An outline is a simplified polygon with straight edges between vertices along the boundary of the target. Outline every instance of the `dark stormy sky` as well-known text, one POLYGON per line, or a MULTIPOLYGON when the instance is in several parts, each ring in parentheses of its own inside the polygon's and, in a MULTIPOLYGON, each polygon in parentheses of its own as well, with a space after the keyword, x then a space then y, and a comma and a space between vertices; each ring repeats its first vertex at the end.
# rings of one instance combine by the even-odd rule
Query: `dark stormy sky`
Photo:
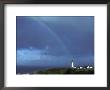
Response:
POLYGON ((89 65, 93 65, 94 63, 94 17, 92 16, 17 16, 16 19, 16 24, 17 44, 17 65, 37 66, 51 66, 56 67, 60 66, 63 67, 67 67, 71 65, 71 60, 74 59, 74 62, 75 66, 81 65, 79 66, 89 65))

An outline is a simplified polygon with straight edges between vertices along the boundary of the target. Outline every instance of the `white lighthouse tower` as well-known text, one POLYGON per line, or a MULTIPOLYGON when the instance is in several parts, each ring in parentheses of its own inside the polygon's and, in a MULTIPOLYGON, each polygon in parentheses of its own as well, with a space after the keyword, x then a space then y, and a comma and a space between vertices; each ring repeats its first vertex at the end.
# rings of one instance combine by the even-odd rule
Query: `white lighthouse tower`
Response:
POLYGON ((73 58, 72 60, 71 67, 74 68, 73 58))

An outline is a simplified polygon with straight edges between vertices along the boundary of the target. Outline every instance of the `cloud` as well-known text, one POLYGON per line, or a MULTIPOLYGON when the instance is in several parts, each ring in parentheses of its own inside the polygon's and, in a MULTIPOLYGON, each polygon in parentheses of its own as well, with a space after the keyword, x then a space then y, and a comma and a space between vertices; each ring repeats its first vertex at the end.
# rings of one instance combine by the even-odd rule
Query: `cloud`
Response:
POLYGON ((76 17, 66 17, 49 17, 46 16, 42 17, 32 17, 24 17, 18 16, 16 21, 17 23, 17 64, 28 65, 45 65, 43 64, 50 65, 60 65, 70 63, 72 56, 75 57, 75 58, 77 65, 84 64, 92 62, 94 62, 93 57, 95 56, 91 56, 94 54, 94 17, 82 17, 84 16, 78 17, 80 16, 76 17), (35 48, 27 48, 31 46, 35 48))
POLYGON ((79 65, 83 66, 84 65, 90 65, 88 64, 93 65, 94 65, 94 56, 92 55, 88 55, 81 57, 74 57, 74 58, 71 56, 65 55, 67 56, 63 55, 54 55, 47 53, 48 51, 49 50, 45 48, 45 49, 28 48, 27 48, 23 49, 18 49, 17 52, 17 65, 21 65, 36 66, 41 66, 39 67, 44 66, 66 66, 64 67, 68 66, 67 67, 71 66, 71 60, 74 59, 74 62, 75 66, 79 66, 79 65))
POLYGON ((46 53, 48 52, 47 49, 33 49, 28 48, 24 49, 21 49, 17 50, 17 65, 39 65, 37 64, 42 65, 44 65, 44 61, 46 65, 54 65, 61 64, 59 65, 63 64, 62 65, 65 63, 70 62, 68 61, 72 59, 72 57, 70 56, 63 56, 65 55, 57 56, 46 53))

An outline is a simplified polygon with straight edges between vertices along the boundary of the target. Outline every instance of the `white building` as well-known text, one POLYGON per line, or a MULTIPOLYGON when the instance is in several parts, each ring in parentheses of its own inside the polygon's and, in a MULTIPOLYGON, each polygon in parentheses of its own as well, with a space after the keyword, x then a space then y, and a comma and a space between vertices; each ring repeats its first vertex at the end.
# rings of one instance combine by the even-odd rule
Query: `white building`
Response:
POLYGON ((83 69, 83 67, 80 67, 80 69, 83 69))
POLYGON ((75 66, 74 68, 76 68, 75 66))
POLYGON ((91 67, 87 66, 87 70, 88 69, 91 67))
POLYGON ((92 67, 88 66, 87 65, 87 69, 92 69, 94 67, 90 66, 92 67))
POLYGON ((91 70, 93 67, 90 67, 91 70))

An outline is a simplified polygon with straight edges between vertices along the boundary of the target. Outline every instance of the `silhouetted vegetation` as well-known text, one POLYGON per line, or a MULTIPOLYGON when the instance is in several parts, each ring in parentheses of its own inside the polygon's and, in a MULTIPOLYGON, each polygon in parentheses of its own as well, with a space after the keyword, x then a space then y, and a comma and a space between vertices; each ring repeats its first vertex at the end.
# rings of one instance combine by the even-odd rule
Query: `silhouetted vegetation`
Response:
POLYGON ((53 68, 55 69, 51 69, 39 71, 35 71, 31 74, 94 74, 94 68, 90 69, 91 68, 87 69, 83 68, 84 69, 74 68, 76 69, 70 68, 53 68))

